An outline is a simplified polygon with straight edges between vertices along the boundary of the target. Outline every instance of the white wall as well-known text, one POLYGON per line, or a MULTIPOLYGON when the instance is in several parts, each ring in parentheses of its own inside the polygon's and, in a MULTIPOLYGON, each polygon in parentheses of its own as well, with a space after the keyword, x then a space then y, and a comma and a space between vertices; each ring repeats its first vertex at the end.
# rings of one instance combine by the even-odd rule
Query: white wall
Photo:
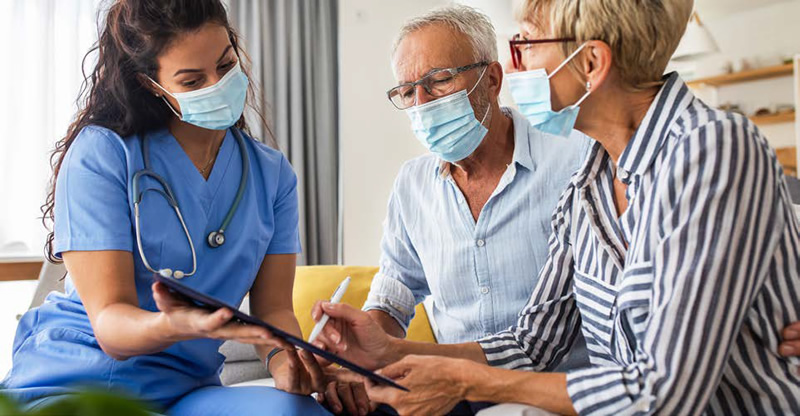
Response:
POLYGON ((347 0, 339 3, 340 115, 340 158, 342 189, 343 231, 343 264, 377 265, 380 251, 379 246, 388 198, 395 176, 404 161, 424 153, 425 149, 418 143, 411 132, 407 116, 394 108, 386 98, 385 91, 396 84, 390 65, 390 54, 393 39, 403 22, 432 8, 449 2, 445 0, 347 0))
MULTIPOLYGON (((800 53, 800 25, 797 20, 800 15, 800 0, 771 1, 761 6, 758 1, 752 1, 750 8, 743 3, 733 13, 725 13, 724 8, 718 7, 719 0, 698 0, 697 7, 701 17, 718 44, 720 52, 697 61, 696 76, 701 77, 719 74, 727 62, 740 62, 744 58, 756 66, 767 66, 779 64, 782 58, 787 58, 800 53), (704 10, 708 11, 709 18, 704 15, 704 10)), ((724 86, 718 89, 718 104, 731 103, 738 103, 748 115, 760 108, 793 103, 793 81, 791 77, 724 86)), ((795 146, 794 126, 791 122, 773 125, 762 126, 761 130, 769 139, 773 147, 795 146)), ((712 90, 706 89, 697 95, 714 105, 712 90)))
MULTIPOLYGON (((510 53, 508 41, 513 35, 519 32, 518 26, 514 19, 513 13, 516 5, 520 0, 456 0, 456 3, 464 4, 473 7, 487 15, 491 20, 495 28, 497 37, 498 61, 505 66, 510 59, 510 53)), ((504 82, 499 99, 501 105, 514 105, 509 91, 504 82)))
MULTIPOLYGON (((401 1, 347 0, 340 3, 339 15, 340 97, 340 126, 343 227, 343 264, 377 265, 380 253, 379 246, 388 198, 395 177, 402 162, 426 152, 411 133, 408 119, 403 112, 396 110, 386 98, 384 92, 396 84, 391 69, 389 57, 393 39, 404 22, 433 8, 454 2, 450 0, 407 0, 401 1)), ((491 17, 498 33, 499 61, 504 64, 509 58, 507 39, 517 31, 512 16, 513 0, 457 0, 456 2, 476 7, 491 17)), ((501 102, 510 103, 510 96, 505 91, 501 96, 501 102)))

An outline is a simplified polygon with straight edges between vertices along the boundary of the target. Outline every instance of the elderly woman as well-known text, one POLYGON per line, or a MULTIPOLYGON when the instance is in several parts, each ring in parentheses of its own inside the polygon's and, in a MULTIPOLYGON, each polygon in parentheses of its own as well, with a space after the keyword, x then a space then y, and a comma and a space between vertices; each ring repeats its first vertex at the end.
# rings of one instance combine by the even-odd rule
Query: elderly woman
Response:
POLYGON ((661 76, 684 31, 693 6, 692 0, 604 0, 528 0, 524 8, 535 28, 537 61, 525 64, 542 70, 527 71, 514 81, 526 85, 528 93, 519 104, 531 121, 550 132, 574 127, 597 140, 586 163, 572 179, 554 212, 548 259, 530 301, 513 328, 474 343, 451 345, 421 345, 388 337, 368 315, 343 305, 319 304, 313 313, 318 317, 324 312, 333 318, 322 338, 325 346, 394 378, 411 390, 410 394, 382 386, 369 386, 371 399, 392 405, 402 414, 444 414, 460 400, 522 403, 553 412, 572 414, 654 413, 671 414, 800 414, 800 385, 797 359, 777 355, 781 329, 799 318, 800 236, 782 173, 773 151, 757 128, 744 117, 715 110, 696 99, 676 73, 661 76), (592 366, 566 373, 552 373, 580 331, 586 337, 592 366))

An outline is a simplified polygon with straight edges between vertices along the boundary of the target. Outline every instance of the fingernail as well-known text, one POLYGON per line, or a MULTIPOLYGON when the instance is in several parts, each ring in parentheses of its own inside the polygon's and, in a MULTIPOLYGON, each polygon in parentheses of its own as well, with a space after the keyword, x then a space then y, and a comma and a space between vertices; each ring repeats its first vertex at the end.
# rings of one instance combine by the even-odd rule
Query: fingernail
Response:
POLYGON ((790 346, 781 346, 779 350, 780 350, 780 353, 784 356, 792 356, 796 354, 796 350, 794 347, 790 346))
POLYGON ((785 337, 788 339, 795 339, 800 338, 800 332, 793 330, 789 330, 785 331, 785 337))
POLYGON ((332 337, 333 341, 337 344, 339 344, 341 341, 341 336, 338 334, 333 334, 332 337))

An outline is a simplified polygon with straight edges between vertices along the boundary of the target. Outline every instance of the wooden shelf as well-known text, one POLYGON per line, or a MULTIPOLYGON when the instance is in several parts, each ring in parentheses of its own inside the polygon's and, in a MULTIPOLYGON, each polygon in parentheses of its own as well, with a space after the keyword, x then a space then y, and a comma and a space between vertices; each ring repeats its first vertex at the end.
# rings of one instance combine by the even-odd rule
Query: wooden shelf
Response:
POLYGON ((763 116, 754 116, 750 117, 751 121, 760 126, 781 123, 794 122, 796 115, 795 111, 781 113, 763 116))
POLYGON ((720 86, 739 83, 773 78, 785 76, 789 76, 793 74, 794 67, 793 63, 781 65, 728 74, 694 80, 687 82, 687 85, 691 87, 710 86, 720 86))
POLYGON ((38 279, 39 273, 42 267, 43 263, 42 261, 26 261, 24 262, 6 262, 0 263, 0 282, 5 281, 34 280, 38 279))
POLYGON ((786 175, 797 176, 798 173, 797 168, 797 151, 796 147, 787 147, 775 149, 778 160, 784 168, 785 173, 786 175))

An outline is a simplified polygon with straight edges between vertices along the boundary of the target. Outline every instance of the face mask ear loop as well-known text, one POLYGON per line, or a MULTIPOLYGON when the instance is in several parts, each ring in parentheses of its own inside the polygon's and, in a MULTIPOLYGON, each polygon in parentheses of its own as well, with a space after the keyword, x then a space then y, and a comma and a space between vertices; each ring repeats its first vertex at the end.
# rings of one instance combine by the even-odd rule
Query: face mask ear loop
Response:
MULTIPOLYGON (((162 99, 171 111, 180 119, 182 118, 182 115, 178 113, 174 107, 170 104, 168 100, 162 95, 161 97, 162 99)), ((144 76, 160 89, 166 94, 170 95, 171 97, 175 98, 172 94, 151 78, 145 74, 143 74, 144 76)))
POLYGON ((552 73, 548 75, 548 79, 549 79, 557 73, 573 59, 579 53, 585 48, 586 44, 587 43, 583 43, 583 44, 560 64, 552 73))
POLYGON ((491 108, 491 104, 487 106, 487 110, 483 118, 480 122, 480 123, 482 126, 488 116, 490 112, 491 108))
POLYGON ((478 80, 473 87, 467 94, 468 95, 470 95, 477 87, 481 81, 485 73, 488 69, 488 66, 486 66, 482 72, 478 80))
MULTIPOLYGON (((478 80, 471 90, 466 94, 469 95, 476 89, 478 85, 481 81, 485 73, 488 69, 488 65, 487 67, 485 67, 480 76, 478 80)), ((484 122, 488 116, 491 109, 491 105, 489 105, 485 114, 480 122, 482 126, 484 122)))
POLYGON ((178 119, 182 119, 182 115, 177 112, 176 110, 163 95, 161 97, 162 99, 168 107, 175 115, 178 119))
POLYGON ((577 107, 579 106, 588 98, 591 93, 591 83, 587 82, 586 86, 587 88, 587 92, 572 106, 570 107, 577 107))

